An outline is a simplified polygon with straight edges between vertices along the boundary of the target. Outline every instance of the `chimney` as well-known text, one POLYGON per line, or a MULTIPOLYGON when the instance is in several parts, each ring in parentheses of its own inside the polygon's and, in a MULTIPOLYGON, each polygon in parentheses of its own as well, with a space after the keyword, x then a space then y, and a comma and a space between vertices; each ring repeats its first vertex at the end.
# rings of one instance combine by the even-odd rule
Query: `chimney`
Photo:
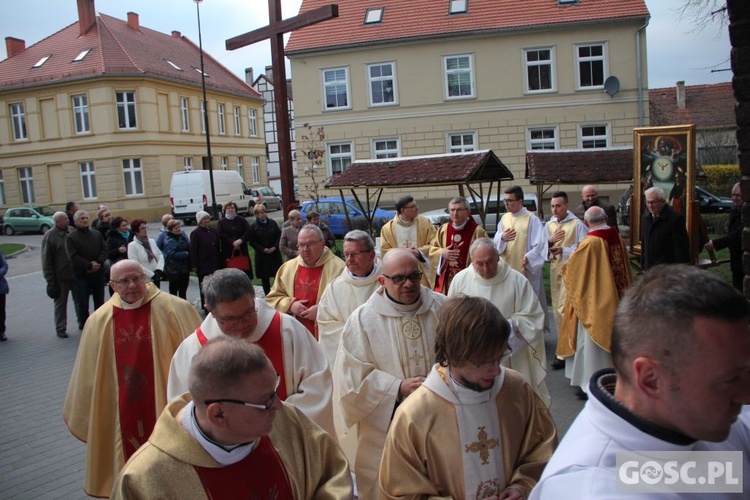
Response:
POLYGON ((252 85, 254 81, 254 71, 252 67, 250 67, 245 69, 245 80, 248 85, 252 85))
POLYGON ((127 14, 128 18, 127 23, 128 27, 134 30, 138 31, 139 29, 139 15, 136 13, 132 12, 128 12, 127 14))
POLYGON ((171 32, 171 36, 175 38, 180 39, 181 37, 181 32, 179 31, 174 30, 171 32))
POLYGON ((686 106, 685 85, 685 81, 677 81, 676 84, 676 93, 677 109, 684 109, 686 106))
POLYGON ((22 52, 25 48, 25 41, 23 40, 12 37, 5 37, 7 57, 9 58, 18 53, 22 52))
POLYGON ((96 23, 96 13, 94 0, 77 0, 79 20, 79 25, 80 35, 85 35, 96 23))
POLYGON ((265 74, 269 81, 273 82, 273 67, 271 66, 266 66, 265 69, 265 74))

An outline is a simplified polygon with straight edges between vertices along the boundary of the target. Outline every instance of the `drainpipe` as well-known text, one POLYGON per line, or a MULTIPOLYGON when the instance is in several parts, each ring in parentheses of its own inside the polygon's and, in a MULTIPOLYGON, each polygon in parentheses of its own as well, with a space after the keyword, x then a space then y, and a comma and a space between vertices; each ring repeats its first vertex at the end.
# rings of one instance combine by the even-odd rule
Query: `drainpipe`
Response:
POLYGON ((638 123, 640 127, 644 126, 644 102, 643 77, 641 49, 641 32, 645 30, 649 23, 648 18, 646 23, 636 31, 636 48, 637 70, 638 105, 638 123))

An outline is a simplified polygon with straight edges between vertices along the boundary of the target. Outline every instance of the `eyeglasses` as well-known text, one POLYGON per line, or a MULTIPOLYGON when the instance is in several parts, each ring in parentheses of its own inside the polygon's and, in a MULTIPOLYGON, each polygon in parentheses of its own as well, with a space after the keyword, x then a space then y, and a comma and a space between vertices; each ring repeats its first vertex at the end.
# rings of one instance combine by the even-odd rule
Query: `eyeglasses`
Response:
POLYGON ((467 360, 478 369, 486 369, 493 368, 500 365, 502 361, 506 359, 511 356, 513 352, 512 348, 508 347, 503 353, 501 357, 499 358, 482 363, 477 363, 473 361, 467 360))
POLYGON ((505 198, 507 199, 503 199, 503 203, 506 204, 513 203, 518 201, 520 200, 514 199, 509 199, 505 198))
POLYGON ((246 312, 239 316, 230 316, 221 318, 221 317, 214 315, 214 317, 219 325, 224 326, 231 327, 235 326, 244 320, 248 319, 253 315, 257 313, 257 308, 250 308, 246 312))
POLYGON ((384 277, 389 279, 396 285, 401 285, 405 283, 407 279, 413 283, 420 283, 423 273, 419 271, 414 272, 408 275, 395 275, 391 276, 383 274, 384 277))
POLYGON ((274 390, 267 402, 261 406, 261 404, 249 403, 240 400, 232 399, 214 399, 204 400, 203 404, 207 406, 214 403, 230 403, 237 404, 257 409, 262 411, 266 411, 270 410, 278 397, 278 390, 280 383, 280 375, 276 373, 277 381, 274 390))
POLYGON ((311 248, 324 242, 322 241, 324 240, 318 240, 320 241, 309 243, 302 243, 298 244, 298 248, 300 249, 304 249, 311 248))
POLYGON ((414 209, 418 208, 418 205, 414 204, 415 205, 408 206, 404 206, 403 209, 414 209))
POLYGON ((369 251, 357 251, 359 252, 344 253, 343 255, 345 260, 351 258, 355 258, 359 255, 364 254, 368 254, 371 252, 369 251))
POLYGON ((145 281, 145 275, 135 276, 131 277, 123 278, 119 280, 110 280, 110 282, 120 286, 128 287, 131 285, 138 285, 145 281))

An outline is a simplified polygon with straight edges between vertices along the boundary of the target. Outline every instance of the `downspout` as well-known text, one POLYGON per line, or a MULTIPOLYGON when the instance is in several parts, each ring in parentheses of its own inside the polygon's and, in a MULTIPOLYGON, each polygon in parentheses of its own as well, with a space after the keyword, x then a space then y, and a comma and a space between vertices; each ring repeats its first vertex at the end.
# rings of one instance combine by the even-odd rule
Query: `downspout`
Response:
POLYGON ((640 127, 644 126, 644 112, 643 105, 644 107, 643 74, 642 65, 643 63, 641 53, 641 32, 645 30, 649 23, 649 19, 647 19, 645 24, 636 31, 636 47, 637 69, 638 106, 638 123, 640 127))

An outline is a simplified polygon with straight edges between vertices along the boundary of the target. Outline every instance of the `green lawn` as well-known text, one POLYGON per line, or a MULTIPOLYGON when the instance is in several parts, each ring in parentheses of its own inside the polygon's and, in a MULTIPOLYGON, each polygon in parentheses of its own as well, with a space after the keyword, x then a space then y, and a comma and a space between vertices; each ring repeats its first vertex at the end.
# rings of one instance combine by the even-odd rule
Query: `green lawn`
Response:
POLYGON ((2 243, 0 246, 0 253, 5 256, 12 254, 24 248, 26 245, 15 243, 2 243))

